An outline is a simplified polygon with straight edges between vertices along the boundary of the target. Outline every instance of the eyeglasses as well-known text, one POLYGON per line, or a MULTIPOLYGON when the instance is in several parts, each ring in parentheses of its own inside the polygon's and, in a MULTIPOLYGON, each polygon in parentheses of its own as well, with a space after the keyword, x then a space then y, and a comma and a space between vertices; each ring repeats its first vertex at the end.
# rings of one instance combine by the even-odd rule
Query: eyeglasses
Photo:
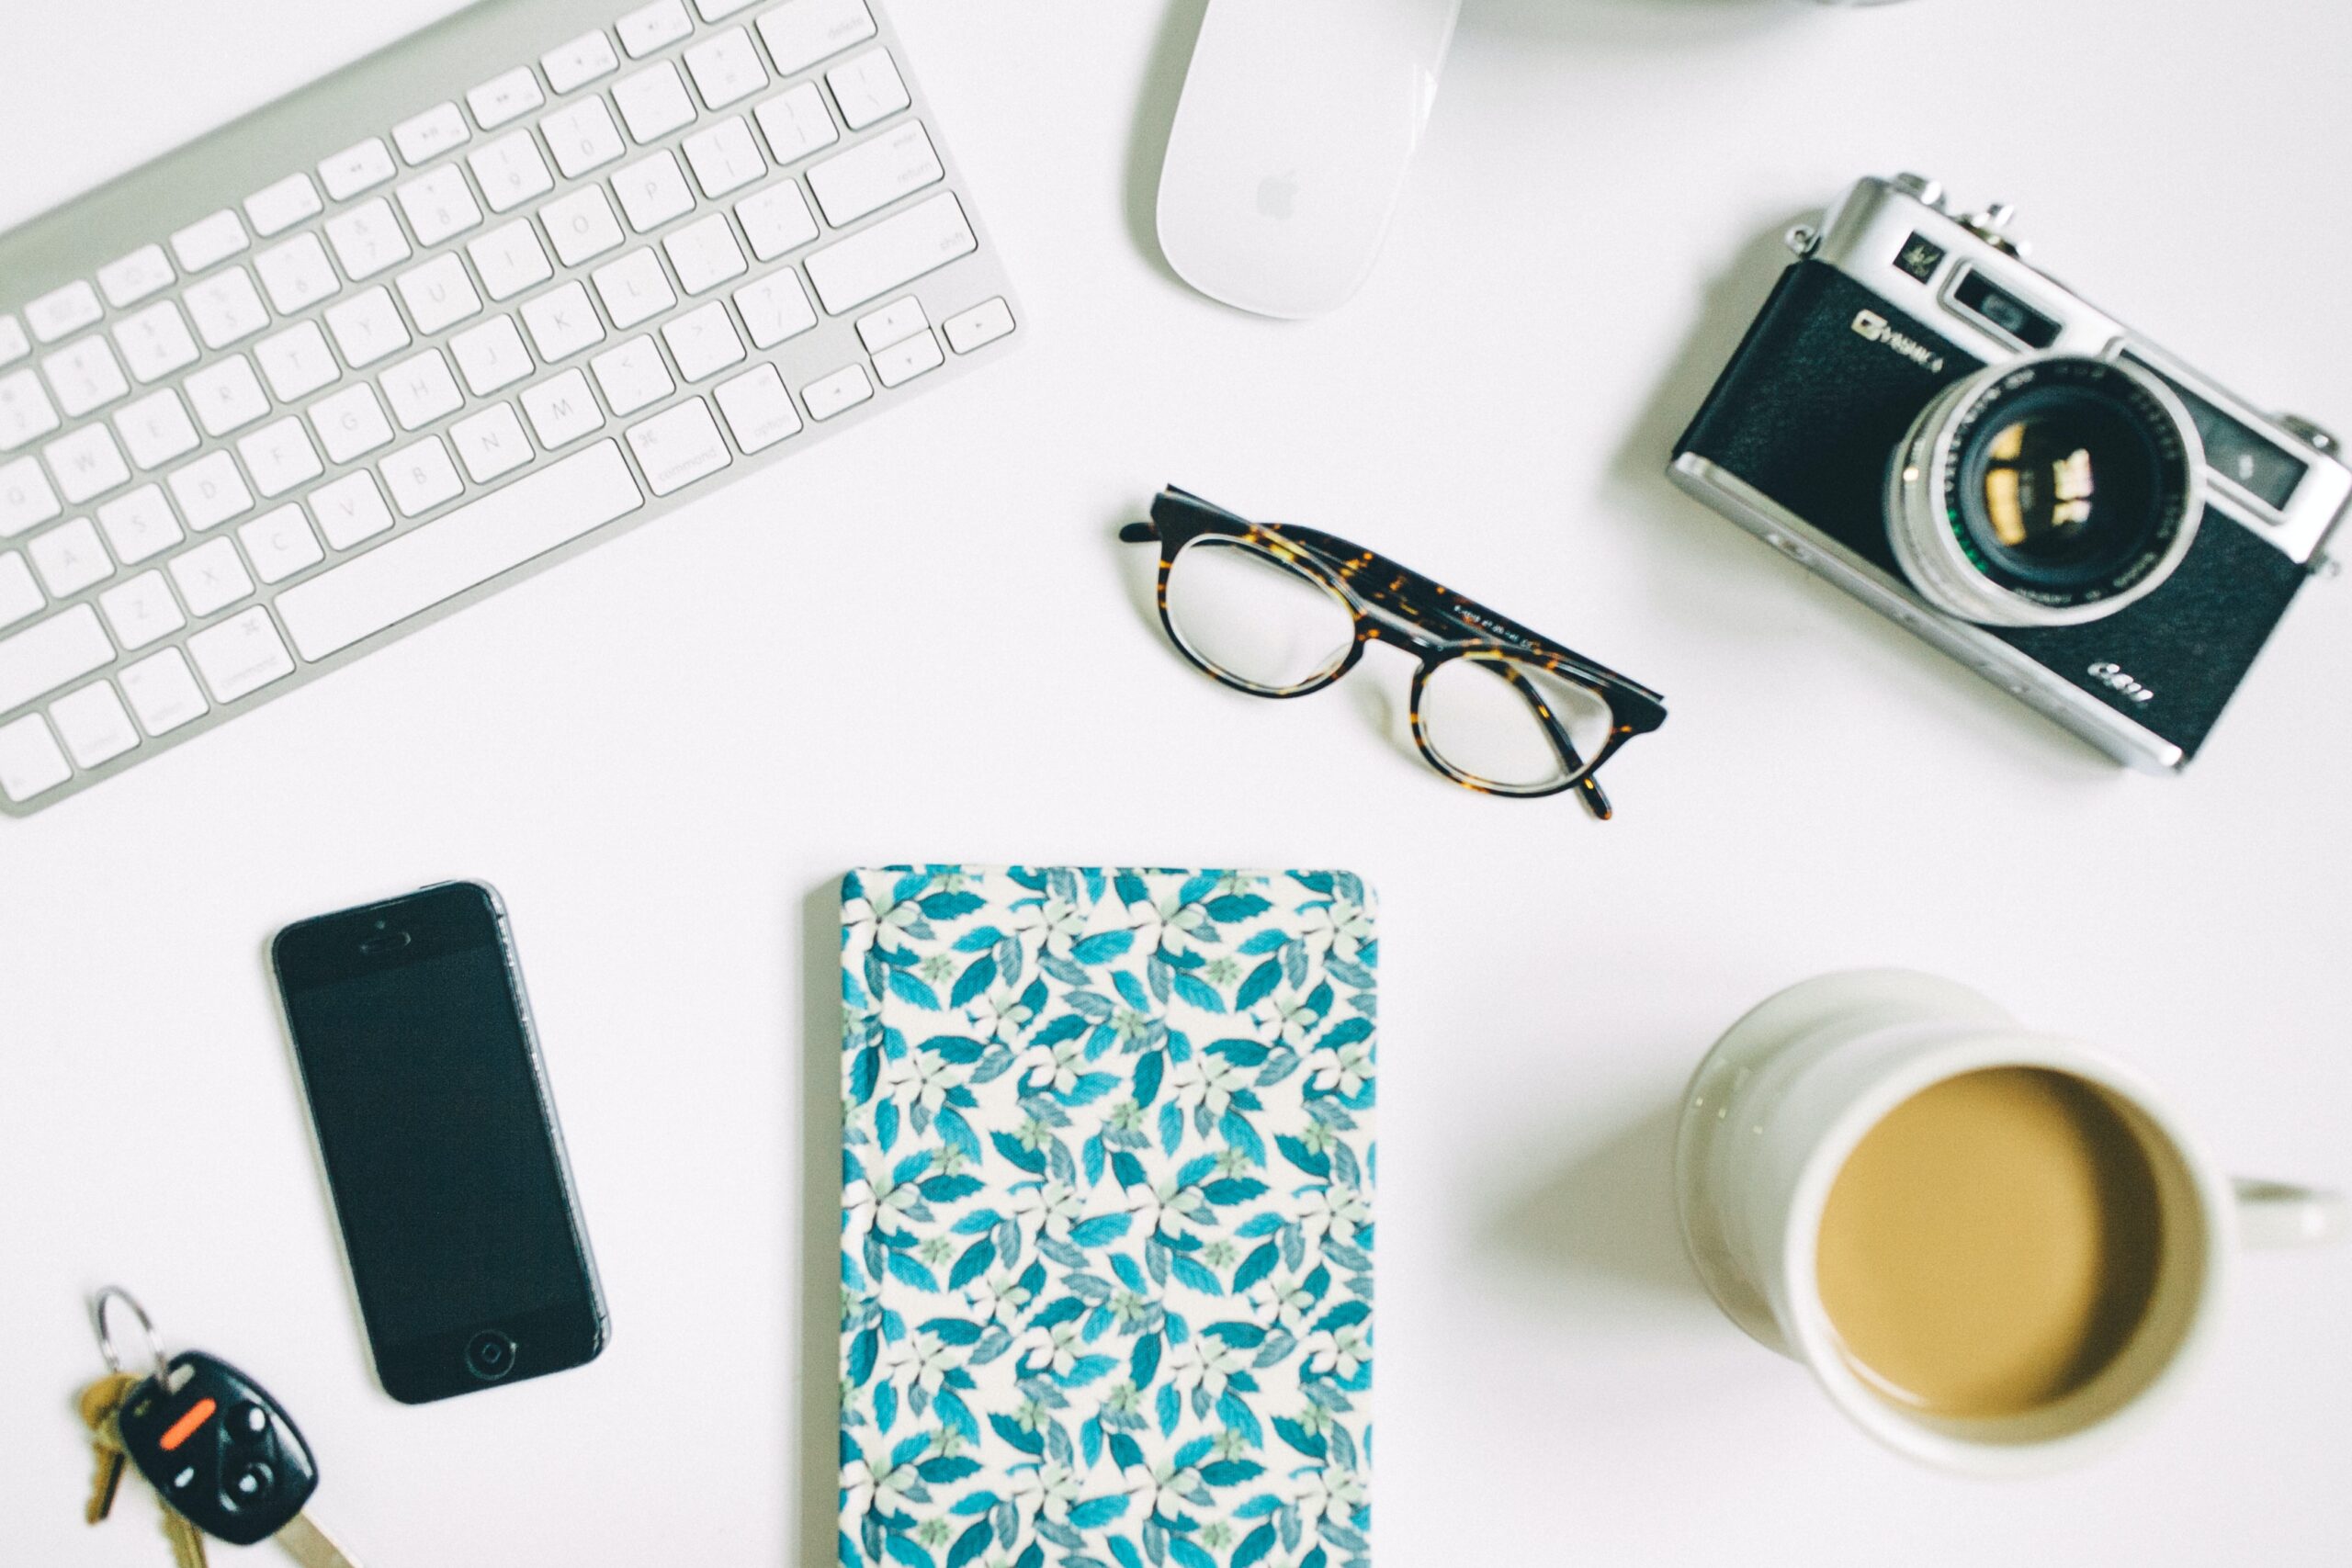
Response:
POLYGON ((1534 798, 1577 787, 1594 816, 1606 820, 1612 809, 1593 773, 1630 739, 1657 728, 1667 717, 1663 697, 1407 569, 1340 537, 1292 525, 1255 524, 1171 487, 1154 499, 1150 522, 1125 525, 1122 541, 1160 543, 1158 603, 1163 626, 1178 650, 1204 672, 1238 691, 1276 699, 1302 696, 1333 684, 1354 666, 1370 640, 1401 647, 1420 660, 1410 688, 1410 725, 1419 750, 1435 770, 1466 787, 1497 795, 1534 798))

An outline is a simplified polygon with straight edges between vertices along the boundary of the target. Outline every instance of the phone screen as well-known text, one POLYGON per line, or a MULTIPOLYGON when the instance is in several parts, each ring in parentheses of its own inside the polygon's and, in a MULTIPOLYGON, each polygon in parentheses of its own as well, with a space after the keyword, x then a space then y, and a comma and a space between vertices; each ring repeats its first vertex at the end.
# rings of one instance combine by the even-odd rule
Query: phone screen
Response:
POLYGON ((526 1020, 495 905, 486 888, 459 884, 288 928, 276 948, 291 1032, 362 1311, 388 1391, 407 1398, 397 1381, 426 1398, 572 1364, 593 1354, 602 1330, 582 1325, 601 1315, 526 1020))

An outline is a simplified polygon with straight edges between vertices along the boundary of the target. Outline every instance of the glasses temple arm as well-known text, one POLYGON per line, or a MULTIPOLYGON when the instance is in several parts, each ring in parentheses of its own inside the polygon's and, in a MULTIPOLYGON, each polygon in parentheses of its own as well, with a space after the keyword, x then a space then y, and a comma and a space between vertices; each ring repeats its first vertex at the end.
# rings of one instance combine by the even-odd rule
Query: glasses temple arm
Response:
MULTIPOLYGON (((1495 671, 1510 682, 1529 705, 1566 767, 1573 773, 1586 765, 1577 747, 1531 682, 1508 665, 1498 663, 1495 671)), ((1611 804, 1591 772, 1586 772, 1576 782, 1581 801, 1598 820, 1609 820, 1614 813, 1611 804)))

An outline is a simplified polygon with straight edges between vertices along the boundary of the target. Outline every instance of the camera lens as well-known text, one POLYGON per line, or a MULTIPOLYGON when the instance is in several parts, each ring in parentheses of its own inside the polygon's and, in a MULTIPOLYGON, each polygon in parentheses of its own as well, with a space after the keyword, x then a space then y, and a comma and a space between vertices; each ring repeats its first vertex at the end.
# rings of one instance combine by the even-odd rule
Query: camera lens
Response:
POLYGON ((1975 623, 2022 626, 2079 624, 2103 617, 2148 594, 2167 579, 2192 544, 2203 508, 2203 455, 2189 416, 2167 388, 2127 365, 2071 355, 2041 355, 1994 366, 1952 385, 1923 412, 1894 457, 1888 486, 1889 541, 1912 584, 1939 609, 1975 623))

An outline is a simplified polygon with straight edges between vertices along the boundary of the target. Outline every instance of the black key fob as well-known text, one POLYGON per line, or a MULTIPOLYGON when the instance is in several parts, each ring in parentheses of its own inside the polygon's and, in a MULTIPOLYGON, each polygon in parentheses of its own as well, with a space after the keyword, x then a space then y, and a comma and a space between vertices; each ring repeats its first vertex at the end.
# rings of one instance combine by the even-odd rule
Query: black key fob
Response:
POLYGON ((166 1372, 148 1378, 132 1391, 119 1414, 119 1431, 127 1456, 166 1503, 206 1533, 235 1545, 250 1545, 273 1536, 300 1512, 318 1486, 318 1472, 312 1455, 287 1413, 267 1393, 232 1366, 202 1352, 186 1351, 171 1359, 166 1372))

